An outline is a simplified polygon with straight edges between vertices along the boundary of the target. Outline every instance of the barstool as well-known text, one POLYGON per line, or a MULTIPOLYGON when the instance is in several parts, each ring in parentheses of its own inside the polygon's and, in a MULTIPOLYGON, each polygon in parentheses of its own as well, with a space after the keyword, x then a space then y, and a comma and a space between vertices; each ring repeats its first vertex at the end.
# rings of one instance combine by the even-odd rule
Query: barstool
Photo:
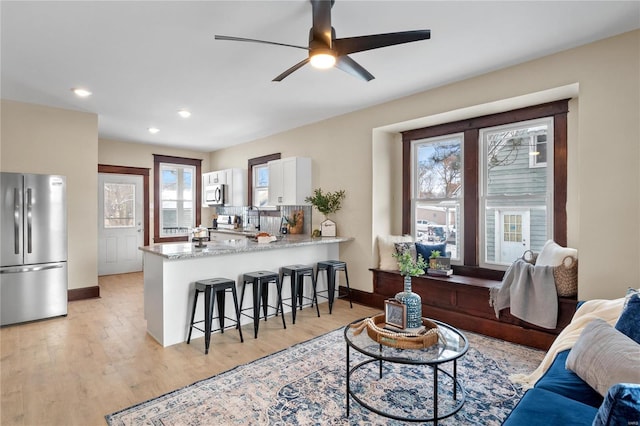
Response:
MULTIPOLYGON (((317 302, 316 281, 314 274, 313 266, 310 266, 297 264, 281 267, 280 270, 280 281, 282 285, 285 276, 290 276, 291 292, 291 305, 286 304, 292 308, 292 321, 295 325, 297 306, 302 310, 303 306, 303 300, 306 299, 311 301, 310 306, 312 307, 315 302, 318 317, 320 317, 319 307, 317 302), (303 293, 304 287, 304 277, 309 276, 312 280, 313 298, 305 297, 303 293)), ((283 300, 283 306, 285 304, 283 300)))
POLYGON ((324 290, 317 292, 318 294, 326 292, 329 305, 329 312, 331 315, 333 305, 335 289, 336 276, 339 271, 344 271, 346 280, 347 291, 347 295, 349 299, 350 307, 353 308, 352 303, 346 262, 335 260, 319 261, 316 267, 316 283, 318 279, 318 273, 321 271, 326 271, 327 281, 327 290, 324 290))
POLYGON ((195 293, 191 319, 191 324, 188 336, 187 343, 189 345, 193 328, 203 332, 205 337, 205 354, 208 354, 210 343, 211 331, 217 331, 224 333, 225 328, 224 323, 225 318, 235 322, 235 326, 239 331, 240 339, 243 343, 243 337, 240 325, 240 312, 238 306, 236 287, 235 281, 224 278, 213 278, 204 280, 196 281, 195 288, 195 293), (225 294, 228 289, 233 295, 236 318, 225 317, 225 294), (200 321, 194 321, 198 297, 201 292, 205 292, 205 305, 204 307, 205 319, 200 321), (218 313, 218 317, 213 317, 214 301, 217 295, 218 313), (219 322, 220 328, 213 330, 211 328, 214 318, 218 318, 219 322), (204 322, 204 330, 194 325, 202 322, 204 322))
MULTIPOLYGON (((248 317, 252 317, 242 311, 252 309, 253 313, 254 329, 254 337, 257 338, 259 326, 260 314, 260 307, 262 303, 265 322, 267 319, 267 311, 269 306, 276 309, 275 315, 278 316, 278 309, 283 312, 282 297, 282 287, 278 273, 270 271, 257 271, 243 274, 243 284, 240 302, 240 313, 248 317), (253 307, 243 309, 242 307, 247 283, 253 283, 253 307), (273 282, 276 284, 278 298, 277 307, 268 305, 268 284, 273 282)), ((282 322, 285 329, 286 327, 284 315, 282 315, 282 322)))

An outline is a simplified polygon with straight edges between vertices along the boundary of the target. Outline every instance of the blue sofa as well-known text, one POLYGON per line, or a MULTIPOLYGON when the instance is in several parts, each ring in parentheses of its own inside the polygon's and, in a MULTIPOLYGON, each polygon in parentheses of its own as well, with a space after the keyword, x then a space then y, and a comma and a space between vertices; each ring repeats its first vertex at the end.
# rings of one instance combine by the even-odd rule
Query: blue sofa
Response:
POLYGON ((559 352, 550 367, 531 389, 527 391, 503 424, 507 426, 587 425, 602 426, 636 426, 640 424, 640 342, 640 296, 634 295, 624 310, 615 328, 630 339, 623 337, 625 347, 614 346, 620 342, 620 338, 605 322, 593 321, 583 332, 579 340, 574 346, 575 353, 571 356, 571 349, 559 352), (576 358, 581 351, 585 353, 585 344, 594 349, 598 344, 589 338, 601 339, 603 347, 610 341, 610 349, 619 353, 624 352, 630 355, 625 362, 608 353, 604 357, 600 351, 600 359, 611 359, 613 363, 625 364, 629 369, 621 376, 614 375, 610 370, 606 370, 606 362, 602 364, 595 358, 582 360, 598 371, 606 373, 606 377, 616 379, 612 383, 600 388, 605 397, 566 366, 569 357, 571 367, 582 372, 581 376, 593 383, 592 379, 587 378, 582 367, 577 368, 576 358), (617 383, 621 381, 628 381, 634 383, 617 383))

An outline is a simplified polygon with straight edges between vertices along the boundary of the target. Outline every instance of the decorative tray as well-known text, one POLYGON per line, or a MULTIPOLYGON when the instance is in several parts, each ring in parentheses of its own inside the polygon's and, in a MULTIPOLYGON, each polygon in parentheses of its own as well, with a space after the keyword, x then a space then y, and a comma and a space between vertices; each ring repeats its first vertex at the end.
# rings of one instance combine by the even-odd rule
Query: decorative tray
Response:
POLYGON ((385 314, 384 313, 368 318, 350 326, 356 329, 353 335, 358 335, 366 329, 367 333, 371 339, 386 346, 404 349, 420 349, 430 347, 436 344, 440 341, 446 343, 445 338, 439 330, 436 324, 426 318, 422 318, 423 329, 417 332, 407 331, 395 331, 384 328, 385 322, 385 314))

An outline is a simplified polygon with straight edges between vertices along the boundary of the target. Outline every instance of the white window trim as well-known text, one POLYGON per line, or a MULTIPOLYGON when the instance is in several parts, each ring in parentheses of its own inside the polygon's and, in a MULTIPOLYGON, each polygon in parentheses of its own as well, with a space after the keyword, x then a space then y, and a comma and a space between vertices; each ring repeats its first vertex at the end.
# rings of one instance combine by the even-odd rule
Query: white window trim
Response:
POLYGON ((451 260, 451 265, 464 265, 464 187, 461 183, 461 190, 459 198, 421 199, 417 198, 417 174, 417 152, 419 146, 427 141, 431 143, 459 138, 460 142, 460 152, 462 167, 460 173, 460 181, 464 183, 464 133, 459 132, 440 136, 421 139, 411 141, 411 234, 415 241, 417 234, 415 213, 417 208, 417 203, 423 202, 437 204, 450 202, 451 203, 455 202, 459 207, 459 214, 460 220, 456 227, 457 241, 457 257, 451 260))
POLYGON ((478 143, 480 144, 479 155, 479 171, 480 177, 479 194, 479 225, 480 241, 478 254, 479 256, 479 267, 500 270, 507 270, 509 265, 487 262, 486 260, 486 240, 487 236, 486 223, 486 206, 488 200, 494 200, 509 199, 513 204, 513 208, 518 208, 518 198, 523 199, 530 198, 527 195, 506 197, 494 195, 490 197, 487 196, 487 148, 484 135, 489 132, 512 129, 530 125, 541 124, 546 124, 548 127, 547 138, 547 161, 545 164, 547 168, 547 179, 546 181, 547 189, 545 197, 547 229, 547 239, 554 235, 554 224, 553 217, 554 207, 553 202, 554 180, 554 163, 553 159, 554 147, 554 117, 546 117, 537 119, 506 124, 506 125, 484 128, 479 131, 478 143))
MULTIPOLYGON (((192 210, 193 208, 191 228, 195 228, 196 214, 195 208, 199 208, 196 204, 196 193, 197 187, 195 179, 200 178, 196 176, 196 167, 194 166, 182 164, 160 162, 160 194, 156 195, 160 197, 159 203, 160 211, 158 212, 160 237, 163 238, 170 237, 189 236, 189 231, 182 233, 168 234, 164 233, 162 223, 163 225, 163 211, 162 204, 166 200, 162 198, 162 194, 163 180, 162 182, 163 171, 167 168, 175 168, 190 169, 192 174, 192 210)), ((182 188, 181 178, 178 179, 176 194, 176 199, 171 201, 186 201, 180 196, 183 193, 182 188)), ((180 210, 177 206, 176 210, 180 210)))

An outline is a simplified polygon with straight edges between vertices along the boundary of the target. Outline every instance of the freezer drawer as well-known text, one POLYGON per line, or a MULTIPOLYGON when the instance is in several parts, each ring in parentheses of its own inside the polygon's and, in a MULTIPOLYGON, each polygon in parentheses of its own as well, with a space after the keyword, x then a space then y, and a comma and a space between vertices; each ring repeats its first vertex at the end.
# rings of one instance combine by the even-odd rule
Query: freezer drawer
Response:
POLYGON ((17 267, 5 267, 0 269, 0 326, 64 315, 67 315, 67 262, 62 262, 37 265, 28 265, 17 267))

